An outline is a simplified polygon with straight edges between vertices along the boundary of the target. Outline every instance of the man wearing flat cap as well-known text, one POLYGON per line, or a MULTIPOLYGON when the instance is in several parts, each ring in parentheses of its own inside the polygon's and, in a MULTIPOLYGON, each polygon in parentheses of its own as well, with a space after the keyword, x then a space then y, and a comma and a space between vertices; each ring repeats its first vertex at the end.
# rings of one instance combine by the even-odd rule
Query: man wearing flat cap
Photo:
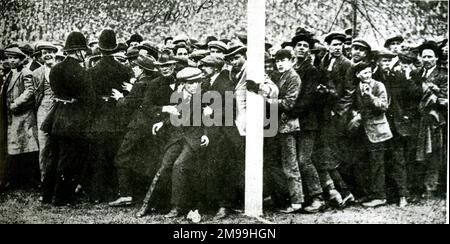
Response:
MULTIPOLYGON (((354 200, 353 196, 345 185, 343 180, 341 174, 345 173, 343 168, 337 167, 344 163, 349 164, 351 151, 347 143, 349 141, 348 134, 345 129, 348 118, 346 111, 348 108, 348 102, 341 102, 346 94, 346 90, 348 83, 346 75, 351 66, 351 61, 346 58, 343 54, 343 44, 346 38, 346 34, 339 32, 331 32, 326 36, 325 41, 328 45, 329 49, 329 53, 324 56, 319 68, 323 75, 323 85, 318 86, 316 90, 324 96, 326 102, 323 107, 322 120, 324 122, 319 133, 320 147, 319 161, 327 163, 323 166, 328 168, 329 177, 321 179, 322 185, 327 182, 333 182, 341 188, 341 193, 344 195, 343 204, 348 200, 354 200)), ((339 197, 335 199, 340 205, 339 197)))
POLYGON ((225 123, 226 109, 226 96, 234 93, 234 86, 229 78, 229 72, 222 69, 224 65, 224 60, 216 55, 211 55, 202 59, 199 66, 205 76, 205 80, 202 85, 202 89, 203 97, 211 97, 221 101, 221 108, 210 104, 204 108, 204 116, 220 123, 207 127, 208 135, 211 141, 210 145, 204 156, 203 167, 206 170, 204 176, 207 183, 204 189, 205 199, 219 206, 215 218, 217 220, 224 218, 229 214, 234 200, 230 198, 230 193, 227 187, 231 184, 227 182, 229 174, 229 155, 234 154, 233 144, 230 144, 229 133, 230 130, 237 130, 233 127, 226 127, 225 123))
POLYGON ((408 204, 406 198, 408 194, 407 183, 407 166, 412 166, 415 159, 410 157, 415 150, 415 136, 417 133, 417 124, 418 120, 417 107, 419 100, 415 92, 417 88, 413 81, 408 80, 404 72, 391 70, 390 68, 391 60, 397 55, 386 49, 382 49, 377 52, 377 57, 378 63, 377 70, 373 76, 374 79, 383 83, 386 87, 388 99, 390 102, 386 115, 394 138, 387 143, 386 168, 386 177, 388 177, 388 182, 394 183, 387 186, 388 194, 392 193, 400 207, 404 207, 408 204))
POLYGON ((396 55, 397 56, 393 58, 391 62, 391 67, 390 65, 391 70, 397 70, 400 68, 399 65, 399 61, 398 56, 402 51, 402 43, 404 42, 404 38, 400 35, 397 35, 387 39, 385 42, 384 47, 396 55))
POLYGON ((110 97, 113 89, 125 93, 124 84, 130 81, 132 77, 132 70, 114 59, 113 55, 117 48, 116 35, 114 31, 110 29, 104 29, 100 35, 99 40, 99 48, 101 53, 101 57, 97 65, 89 69, 88 72, 92 80, 95 94, 95 105, 92 122, 90 126, 90 135, 93 141, 93 152, 91 165, 92 177, 88 177, 92 180, 91 185, 91 200, 99 202, 108 201, 111 197, 115 197, 117 184, 115 177, 116 172, 113 162, 115 156, 126 128, 121 123, 117 106, 117 101, 110 97))
MULTIPOLYGON (((324 207, 324 203, 322 199, 322 186, 319 178, 319 174, 312 160, 313 152, 316 143, 317 133, 319 129, 319 122, 318 118, 321 108, 319 101, 321 101, 317 89, 321 81, 321 76, 317 68, 313 66, 310 54, 310 51, 314 44, 309 35, 299 34, 292 39, 296 60, 294 68, 301 78, 302 86, 293 111, 299 116, 301 132, 297 134, 297 139, 302 147, 298 147, 299 163, 302 177, 308 190, 309 196, 312 200, 310 206, 304 208, 310 212, 315 212, 324 207)), ((337 192, 327 188, 329 195, 337 192)))
POLYGON ((42 66, 37 69, 33 72, 33 81, 35 93, 35 106, 37 118, 38 133, 39 145, 39 161, 41 173, 41 177, 43 180, 44 176, 45 163, 43 159, 43 155, 44 149, 48 139, 48 134, 44 132, 40 129, 44 121, 54 105, 54 94, 50 86, 49 76, 51 68, 55 65, 55 54, 57 50, 56 46, 50 43, 42 42, 36 45, 36 51, 40 52, 39 56, 42 61, 42 66))
POLYGON ((6 152, 7 154, 5 171, 6 175, 5 183, 9 183, 11 187, 26 186, 37 186, 39 183, 39 176, 37 154, 39 150, 37 135, 36 119, 34 111, 34 92, 32 78, 32 72, 24 66, 24 61, 27 56, 17 47, 5 49, 5 54, 11 69, 6 78, 2 90, 3 105, 2 110, 6 116, 6 123, 7 129, 6 140, 6 152))
MULTIPOLYGON (((200 148, 209 146, 209 139, 206 131, 203 126, 195 126, 194 115, 197 108, 195 108, 195 96, 201 96, 200 91, 200 87, 204 77, 203 73, 199 68, 187 67, 180 71, 176 77, 181 84, 180 88, 171 95, 177 100, 172 101, 178 114, 173 114, 169 117, 161 117, 161 120, 153 125, 153 134, 166 133, 166 138, 161 166, 153 180, 152 185, 156 185, 155 192, 160 191, 171 185, 171 189, 169 190, 172 209, 165 217, 170 218, 178 217, 186 213, 194 204, 198 203, 197 192, 193 191, 193 187, 195 183, 196 168, 198 155, 200 148), (177 123, 178 125, 172 124, 177 123)), ((167 195, 167 191, 163 194, 167 195)))
POLYGON ((448 106, 448 79, 447 70, 439 67, 438 62, 440 55, 440 50, 437 44, 433 41, 427 41, 419 47, 419 57, 422 61, 423 65, 422 69, 414 71, 411 78, 416 82, 421 99, 419 105, 420 118, 418 131, 416 159, 421 167, 416 170, 425 176, 423 180, 419 181, 419 188, 422 192, 424 197, 429 198, 437 194, 439 183, 439 170, 444 168, 446 149, 442 140, 443 128, 447 126, 448 106))
POLYGON ((208 43, 208 47, 211 55, 216 56, 217 56, 223 59, 224 57, 224 53, 225 53, 227 49, 227 45, 221 41, 212 41, 208 43))
POLYGON ((87 156, 89 148, 86 134, 92 110, 94 95, 92 88, 92 83, 86 71, 82 66, 87 48, 86 39, 82 33, 78 32, 71 32, 67 38, 64 50, 67 54, 67 58, 63 61, 52 68, 49 75, 50 86, 54 94, 54 98, 55 102, 54 107, 45 120, 41 128, 44 132, 49 134, 47 145, 45 151, 49 153, 44 155, 44 160, 50 160, 46 162, 45 176, 43 183, 43 203, 50 204, 54 201, 54 204, 62 206, 75 202, 75 190, 80 182, 82 171, 88 159, 87 156))

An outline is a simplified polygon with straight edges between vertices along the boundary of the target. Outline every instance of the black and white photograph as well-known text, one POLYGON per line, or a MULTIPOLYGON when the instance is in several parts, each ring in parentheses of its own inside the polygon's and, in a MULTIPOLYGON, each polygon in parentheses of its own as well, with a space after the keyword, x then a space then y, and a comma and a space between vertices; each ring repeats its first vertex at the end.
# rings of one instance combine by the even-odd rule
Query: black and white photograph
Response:
MULTIPOLYGON (((212 224, 217 225, 256 224, 448 224, 448 0, 110 0, 2 0, 0 27, 0 224, 212 224)), ((253 236, 260 239, 277 239, 275 230, 261 230, 253 236)), ((242 238, 253 233, 243 231, 225 232, 225 239, 242 238)), ((169 236, 174 239, 183 238, 182 230, 169 236)))

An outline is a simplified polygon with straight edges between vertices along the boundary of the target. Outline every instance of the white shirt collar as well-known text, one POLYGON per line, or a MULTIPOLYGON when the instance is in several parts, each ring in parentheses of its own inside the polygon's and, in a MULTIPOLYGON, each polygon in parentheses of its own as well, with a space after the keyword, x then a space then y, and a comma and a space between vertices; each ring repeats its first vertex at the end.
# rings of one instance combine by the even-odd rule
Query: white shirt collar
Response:
POLYGON ((221 73, 216 73, 218 74, 213 75, 210 80, 210 85, 212 86, 213 85, 215 81, 218 77, 220 74, 221 73))

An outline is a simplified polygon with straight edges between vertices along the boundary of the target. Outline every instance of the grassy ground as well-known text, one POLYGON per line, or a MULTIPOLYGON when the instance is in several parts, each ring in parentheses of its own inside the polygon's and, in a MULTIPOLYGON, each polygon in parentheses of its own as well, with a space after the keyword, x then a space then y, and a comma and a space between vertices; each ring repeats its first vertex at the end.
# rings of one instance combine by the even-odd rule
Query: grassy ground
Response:
MULTIPOLYGON (((138 210, 138 206, 114 209, 104 205, 81 204, 74 207, 56 207, 45 205, 41 205, 38 200, 39 196, 36 192, 24 191, 16 191, 0 195, 0 223, 22 223, 39 224, 43 223, 60 224, 181 224, 189 224, 189 222, 183 218, 166 220, 162 214, 150 215, 140 219, 134 218, 134 213, 138 210)), ((276 213, 271 211, 265 213, 264 219, 270 223, 283 224, 309 224, 360 223, 364 224, 377 223, 387 223, 391 224, 410 223, 426 223, 441 224, 446 222, 446 201, 442 199, 434 199, 409 205, 406 209, 401 209, 395 205, 389 205, 374 209, 365 209, 359 206, 350 207, 344 210, 332 210, 317 214, 310 215, 302 214, 293 214, 289 215, 276 213)), ((231 217, 219 222, 212 220, 213 215, 202 216, 203 219, 201 223, 210 224, 253 224, 268 223, 263 221, 245 217, 239 214, 234 214, 231 217)))

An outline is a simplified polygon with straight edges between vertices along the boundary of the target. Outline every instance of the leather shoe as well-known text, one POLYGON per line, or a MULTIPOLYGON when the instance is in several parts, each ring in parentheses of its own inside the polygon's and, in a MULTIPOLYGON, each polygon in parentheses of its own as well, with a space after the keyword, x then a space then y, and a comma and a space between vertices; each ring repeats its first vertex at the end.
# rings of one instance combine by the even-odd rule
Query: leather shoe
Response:
POLYGON ((116 200, 107 204, 111 207, 120 207, 129 206, 133 204, 133 198, 131 197, 121 197, 116 200))
POLYGON ((227 208, 221 207, 216 214, 214 218, 214 220, 220 220, 226 218, 230 213, 230 212, 227 208))
POLYGON ((175 218, 181 216, 182 214, 179 208, 173 208, 169 213, 164 216, 166 218, 175 218))
POLYGON ((323 209, 325 205, 325 203, 320 199, 316 197, 317 198, 314 198, 311 204, 303 209, 306 213, 310 213, 311 214, 316 213, 323 209))
POLYGON ((292 205, 288 207, 285 209, 279 210, 279 212, 287 214, 290 214, 300 212, 302 208, 302 205, 300 204, 292 204, 292 205))
POLYGON ((369 208, 373 208, 385 205, 388 202, 384 199, 373 199, 375 200, 370 200, 372 201, 362 203, 362 206, 369 208))

